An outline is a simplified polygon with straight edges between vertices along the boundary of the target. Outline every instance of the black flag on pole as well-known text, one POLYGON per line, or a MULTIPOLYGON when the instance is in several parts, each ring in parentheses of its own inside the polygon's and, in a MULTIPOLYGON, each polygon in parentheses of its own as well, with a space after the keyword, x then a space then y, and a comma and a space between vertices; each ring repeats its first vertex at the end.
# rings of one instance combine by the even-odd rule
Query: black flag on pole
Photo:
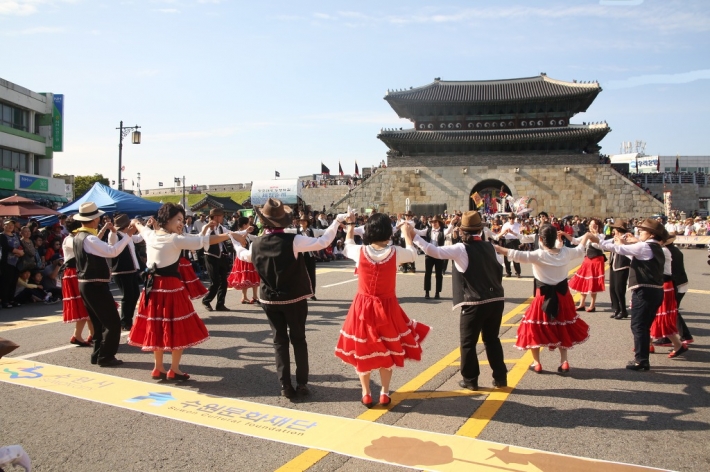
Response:
POLYGON ((360 175, 357 161, 355 161, 355 175, 358 176, 360 175))
POLYGON ((326 167, 322 162, 321 164, 321 174, 329 175, 330 173, 330 171, 328 167, 326 167))
POLYGON ((275 171, 275 177, 278 177, 276 178, 280 177, 280 173, 277 171, 275 171))
POLYGON ((161 187, 163 186, 163 182, 160 182, 158 183, 160 188, 161 187))
POLYGON ((344 174, 340 161, 339 162, 339 173, 342 177, 344 174))
POLYGON ((678 173, 679 173, 679 159, 677 155, 675 165, 675 172, 678 173))

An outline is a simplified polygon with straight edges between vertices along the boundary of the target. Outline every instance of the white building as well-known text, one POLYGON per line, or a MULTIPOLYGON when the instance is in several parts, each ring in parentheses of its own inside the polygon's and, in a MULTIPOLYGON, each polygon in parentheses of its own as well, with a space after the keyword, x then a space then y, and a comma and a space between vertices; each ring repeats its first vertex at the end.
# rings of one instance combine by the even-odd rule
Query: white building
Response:
POLYGON ((67 202, 65 180, 52 178, 54 152, 63 151, 63 95, 43 94, 37 93, 0 78, 0 199, 16 194, 37 200, 45 200, 57 202, 67 202))

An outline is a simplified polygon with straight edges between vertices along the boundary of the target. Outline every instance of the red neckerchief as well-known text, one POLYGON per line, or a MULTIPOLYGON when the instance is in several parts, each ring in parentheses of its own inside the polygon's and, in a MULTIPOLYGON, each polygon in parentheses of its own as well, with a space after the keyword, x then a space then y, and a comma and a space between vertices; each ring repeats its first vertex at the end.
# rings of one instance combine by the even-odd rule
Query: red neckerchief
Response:
POLYGON ((471 236, 470 240, 471 239, 474 241, 482 241, 482 238, 480 236, 474 235, 475 236, 471 236))

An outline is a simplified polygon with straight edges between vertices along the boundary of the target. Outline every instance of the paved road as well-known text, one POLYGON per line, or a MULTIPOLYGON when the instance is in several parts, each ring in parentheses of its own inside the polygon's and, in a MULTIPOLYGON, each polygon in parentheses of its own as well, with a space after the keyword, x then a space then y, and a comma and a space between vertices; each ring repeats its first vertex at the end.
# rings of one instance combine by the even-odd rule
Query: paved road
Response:
MULTIPOLYGON (((513 347, 517 323, 533 287, 529 267, 523 267, 523 279, 505 279, 507 319, 500 332, 515 388, 492 395, 463 395, 458 391, 458 313, 451 311, 451 277, 446 276, 443 300, 423 300, 422 273, 398 275, 398 292, 402 306, 411 317, 434 327, 424 346, 424 359, 395 371, 392 388, 397 405, 387 411, 365 413, 359 402, 360 386, 352 369, 335 358, 332 350, 356 287, 351 262, 318 265, 318 301, 310 303, 308 326, 312 396, 294 403, 280 397, 268 327, 260 307, 239 304, 240 293, 228 292, 229 313, 205 313, 199 303, 195 305, 209 328, 211 340, 186 352, 182 363, 193 379, 181 387, 208 394, 350 418, 359 417, 401 427, 451 434, 463 434, 487 440, 566 454, 685 471, 710 469, 709 325, 710 267, 706 263, 707 252, 699 250, 684 250, 691 291, 683 300, 682 311, 697 341, 682 359, 667 359, 665 347, 652 357, 652 372, 629 372, 623 366, 632 358, 629 322, 609 319, 609 295, 599 296, 599 312, 583 314, 591 329, 591 340, 570 352, 571 374, 557 376, 558 353, 544 352, 542 362, 546 371, 539 375, 525 369, 529 360, 513 347)), ((397 470, 401 468, 225 432, 47 392, 0 382, 0 445, 22 444, 32 457, 36 471, 83 470, 275 470, 287 464, 295 471, 311 465, 314 471, 397 470)), ((59 306, 24 307, 0 311, 0 335, 22 345, 11 356, 29 357, 35 361, 150 382, 151 355, 122 344, 119 356, 126 364, 111 370, 90 366, 87 348, 54 349, 66 347, 73 327, 58 322, 59 306)), ((490 388, 490 369, 483 365, 479 385, 490 388)))

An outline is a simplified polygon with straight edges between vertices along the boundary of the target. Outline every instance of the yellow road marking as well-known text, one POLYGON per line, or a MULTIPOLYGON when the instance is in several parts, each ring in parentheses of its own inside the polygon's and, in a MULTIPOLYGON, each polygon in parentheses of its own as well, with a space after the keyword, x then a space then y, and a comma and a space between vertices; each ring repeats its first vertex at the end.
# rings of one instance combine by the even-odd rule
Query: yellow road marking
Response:
POLYGON ((706 294, 710 294, 710 291, 704 290, 693 289, 689 289, 688 292, 689 293, 706 294))
POLYGON ((46 324, 53 323, 64 320, 62 315, 50 315, 52 316, 25 318, 15 321, 9 321, 0 323, 0 332, 23 328, 33 326, 37 326, 46 324))

